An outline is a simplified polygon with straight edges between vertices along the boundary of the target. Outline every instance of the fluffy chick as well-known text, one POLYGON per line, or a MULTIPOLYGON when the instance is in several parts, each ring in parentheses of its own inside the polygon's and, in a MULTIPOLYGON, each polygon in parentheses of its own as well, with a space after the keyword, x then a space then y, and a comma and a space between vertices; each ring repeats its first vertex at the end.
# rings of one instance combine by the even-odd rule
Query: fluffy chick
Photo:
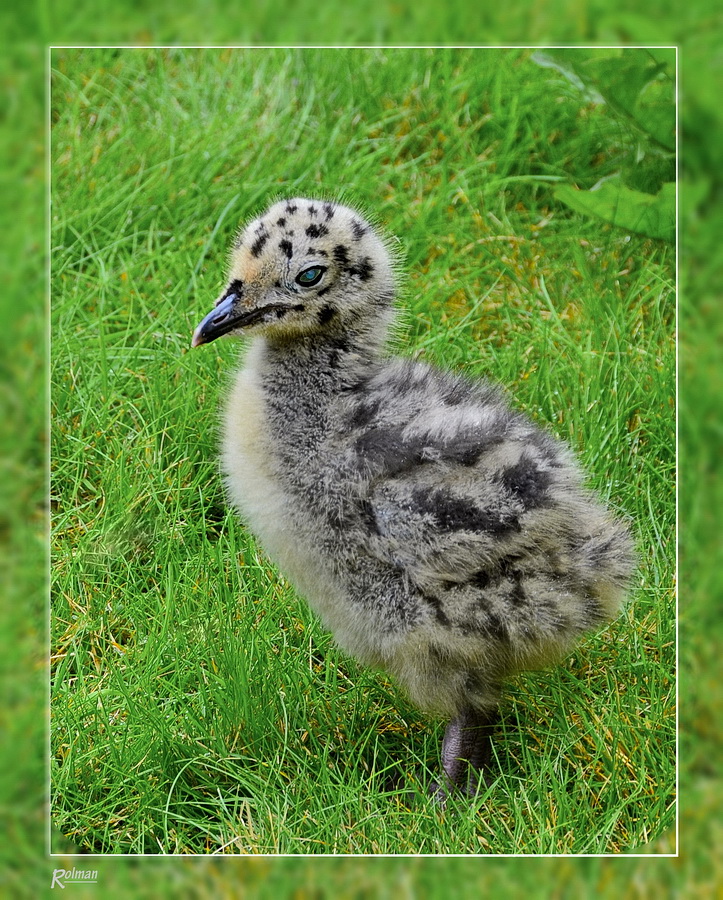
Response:
POLYGON ((357 211, 336 203, 299 198, 278 202, 244 228, 233 246, 228 285, 193 334, 193 347, 227 334, 248 336, 250 342, 225 409, 222 464, 229 496, 268 553, 350 654, 393 675, 421 709, 450 718, 441 750, 445 778, 439 796, 453 783, 472 792, 486 763, 503 680, 512 674, 559 660, 583 634, 614 618, 621 606, 633 567, 631 535, 582 486, 582 475, 568 448, 510 407, 495 386, 384 353, 395 297, 394 256, 381 234, 357 211))

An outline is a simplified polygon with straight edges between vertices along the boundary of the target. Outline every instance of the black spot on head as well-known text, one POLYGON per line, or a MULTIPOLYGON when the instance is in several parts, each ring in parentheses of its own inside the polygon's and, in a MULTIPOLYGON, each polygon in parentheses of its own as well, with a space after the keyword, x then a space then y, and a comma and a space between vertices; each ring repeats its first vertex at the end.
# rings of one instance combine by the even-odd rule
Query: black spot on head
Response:
POLYGON ((318 314, 318 320, 320 325, 326 325, 338 312, 332 307, 327 305, 320 310, 318 314))
POLYGON ((348 248, 343 245, 336 245, 333 249, 333 256, 335 260, 342 265, 345 266, 349 264, 348 248))
POLYGON ((277 319, 283 318, 288 312, 292 311, 303 312, 305 307, 301 304, 298 304, 291 307, 285 308, 276 308, 274 311, 277 319))
POLYGON ((320 256, 328 259, 328 253, 324 250, 319 248, 313 247, 309 247, 309 255, 316 256, 320 256))
POLYGON ((279 245, 279 249, 286 255, 287 259, 291 259, 293 255, 293 247, 291 242, 285 239, 280 241, 279 245))
POLYGON ((320 225, 310 224, 306 229, 306 235, 313 238, 316 238, 327 235, 329 233, 329 229, 325 225, 321 224, 320 225))
POLYGON ((308 207, 308 212, 310 216, 315 217, 317 214, 317 210, 316 208, 313 204, 308 207))
POLYGON ((317 296, 321 297, 328 293, 332 288, 332 287, 333 286, 329 285, 325 287, 318 291, 317 296))
POLYGON ((515 465, 506 468, 501 472, 499 479, 502 485, 519 498, 526 508, 533 508, 538 507, 544 503, 551 478, 549 472, 540 470, 533 459, 524 453, 515 465))
POLYGON ((284 217, 280 217, 277 221, 276 225, 283 228, 286 224, 286 218, 284 217))
POLYGON ((269 237, 268 233, 264 232, 258 237, 250 249, 252 256, 257 257, 259 256, 263 248, 269 237))
POLYGON ((286 204, 285 209, 287 213, 292 214, 296 212, 298 207, 290 201, 289 200, 286 204))
POLYGON ((351 267, 348 270, 351 275, 359 277, 362 281, 367 281, 373 276, 374 268, 369 258, 365 256, 357 266, 351 267))
POLYGON ((353 240, 357 241, 361 240, 361 239, 367 231, 367 228, 364 227, 361 222, 353 218, 352 223, 353 240))
POLYGON ((244 283, 239 279, 235 279, 229 284, 225 293, 224 298, 232 294, 236 294, 239 295, 243 293, 244 283))
POLYGON ((323 204, 323 210, 327 221, 331 220, 334 215, 334 209, 332 205, 328 202, 323 204))

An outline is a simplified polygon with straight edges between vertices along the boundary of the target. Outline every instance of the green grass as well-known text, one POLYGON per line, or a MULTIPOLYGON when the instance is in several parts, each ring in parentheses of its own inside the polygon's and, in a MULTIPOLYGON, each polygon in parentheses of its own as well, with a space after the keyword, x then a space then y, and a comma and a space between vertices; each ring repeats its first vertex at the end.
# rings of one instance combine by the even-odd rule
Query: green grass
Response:
POLYGON ((52 645, 51 801, 55 848, 110 853, 613 853, 655 843, 657 852, 674 851, 675 714, 673 253, 669 247, 585 219, 553 202, 551 188, 559 179, 587 189, 617 169, 632 138, 603 106, 582 105, 572 88, 520 51, 57 50, 52 57, 52 645), (398 350, 505 383, 518 406, 573 444, 607 502, 634 523, 642 560, 631 604, 616 624, 585 642, 558 669, 522 676, 509 685, 490 783, 472 803, 453 801, 440 813, 425 792, 436 774, 443 723, 420 715, 384 676, 364 670, 342 654, 225 505, 216 464, 217 410, 238 351, 229 340, 189 353, 190 334, 221 288, 228 245, 240 222, 277 194, 343 194, 401 237, 405 273, 398 350))

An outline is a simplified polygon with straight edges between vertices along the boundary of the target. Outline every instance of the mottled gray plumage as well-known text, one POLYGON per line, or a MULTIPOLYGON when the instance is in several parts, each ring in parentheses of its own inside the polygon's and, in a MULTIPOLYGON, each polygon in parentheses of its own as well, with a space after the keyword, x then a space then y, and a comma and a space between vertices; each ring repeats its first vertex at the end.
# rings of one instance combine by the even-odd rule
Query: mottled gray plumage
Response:
POLYGON ((231 332, 252 338, 225 411, 223 466, 229 496, 271 556, 350 654, 393 675, 422 709, 452 717, 442 754, 448 779, 467 787, 467 761, 476 769, 483 764, 504 677, 560 659, 583 634, 616 616, 634 565, 629 532, 583 488, 580 470, 566 447, 509 406, 496 386, 384 353, 395 293, 393 257, 383 238, 359 213, 345 206, 305 198, 278 202, 241 232, 232 252, 228 286, 194 335, 194 346, 231 332))

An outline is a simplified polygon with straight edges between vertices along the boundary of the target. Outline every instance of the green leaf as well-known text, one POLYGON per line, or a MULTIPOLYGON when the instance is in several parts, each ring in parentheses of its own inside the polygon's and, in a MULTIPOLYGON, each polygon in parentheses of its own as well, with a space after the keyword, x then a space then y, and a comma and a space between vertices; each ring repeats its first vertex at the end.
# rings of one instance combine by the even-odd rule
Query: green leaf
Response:
POLYGON ((675 183, 667 182, 656 195, 636 191, 621 184, 618 180, 604 182, 598 189, 590 191, 578 190, 569 185, 562 185, 555 189, 555 197, 573 209, 584 214, 595 216, 613 225, 653 238, 663 239, 672 242, 675 237, 675 183))

